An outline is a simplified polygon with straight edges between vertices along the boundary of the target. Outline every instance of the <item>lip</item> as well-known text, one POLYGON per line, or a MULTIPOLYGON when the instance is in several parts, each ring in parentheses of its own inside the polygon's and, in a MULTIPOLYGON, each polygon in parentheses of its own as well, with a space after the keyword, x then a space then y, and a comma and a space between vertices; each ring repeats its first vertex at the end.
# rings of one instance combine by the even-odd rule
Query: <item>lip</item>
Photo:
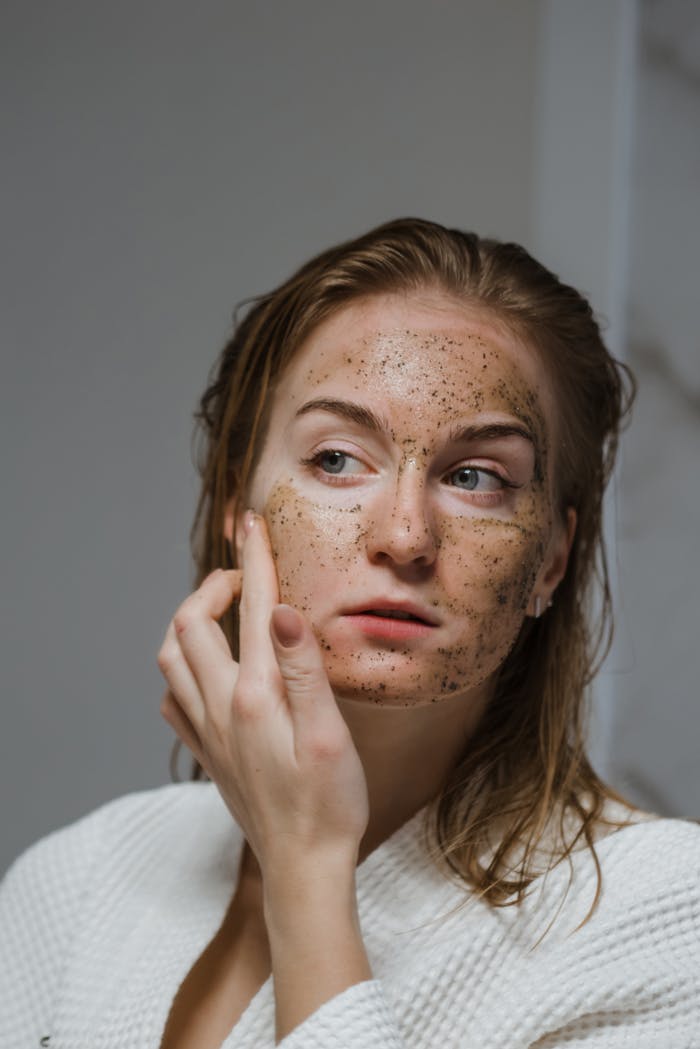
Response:
POLYGON ((401 642, 428 637, 436 627, 423 621, 377 616, 367 612, 345 613, 342 618, 344 622, 350 624, 366 636, 375 640, 394 642, 401 642))
POLYGON ((423 633, 441 625, 433 610, 415 602, 408 600, 383 596, 375 598, 369 598, 342 612, 343 618, 350 618, 357 621, 361 620, 369 628, 373 624, 378 626, 380 633, 382 624, 386 624, 389 629, 394 630, 400 626, 406 628, 410 634, 409 628, 413 628, 413 633, 423 633), (417 618, 409 620, 384 616, 372 616, 373 612, 385 612, 395 611, 410 615, 417 618))

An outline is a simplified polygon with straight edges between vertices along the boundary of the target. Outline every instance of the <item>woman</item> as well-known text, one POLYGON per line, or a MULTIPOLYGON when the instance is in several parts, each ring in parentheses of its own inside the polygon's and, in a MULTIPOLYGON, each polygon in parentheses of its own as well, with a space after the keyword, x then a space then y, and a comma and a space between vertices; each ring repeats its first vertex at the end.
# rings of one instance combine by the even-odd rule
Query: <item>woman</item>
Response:
POLYGON ((518 248, 416 220, 400 220, 322 254, 250 309, 225 349, 198 413, 205 440, 195 540, 199 587, 175 613, 158 658, 168 687, 160 710, 211 782, 178 785, 121 799, 34 847, 10 871, 3 891, 7 1044, 170 1049, 228 1047, 536 1047, 668 1049, 700 1045, 700 835, 694 826, 634 812, 595 776, 583 749, 583 700, 605 624, 590 632, 585 615, 597 566, 603 578, 603 621, 610 609, 601 530, 602 500, 626 406, 623 368, 608 356, 587 302, 518 248))

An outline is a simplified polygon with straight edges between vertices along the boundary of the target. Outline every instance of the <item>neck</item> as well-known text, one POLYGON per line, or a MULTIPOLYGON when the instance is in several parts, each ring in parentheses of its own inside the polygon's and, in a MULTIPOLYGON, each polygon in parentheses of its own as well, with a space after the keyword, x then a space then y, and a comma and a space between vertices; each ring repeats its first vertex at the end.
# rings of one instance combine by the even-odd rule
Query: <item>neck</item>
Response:
POLYGON ((483 688, 474 693, 451 696, 434 703, 409 708, 380 706, 367 700, 338 699, 338 705, 350 730, 364 768, 369 793, 370 819, 360 847, 360 862, 425 805, 438 795, 448 775, 457 763, 474 731, 489 698, 490 690, 483 688))

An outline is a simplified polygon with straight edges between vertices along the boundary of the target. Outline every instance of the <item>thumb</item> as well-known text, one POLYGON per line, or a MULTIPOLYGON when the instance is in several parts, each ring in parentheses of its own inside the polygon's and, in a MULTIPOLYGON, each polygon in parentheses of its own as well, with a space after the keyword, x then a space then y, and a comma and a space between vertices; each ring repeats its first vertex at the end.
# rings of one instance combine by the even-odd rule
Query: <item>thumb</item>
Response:
POLYGON ((333 698, 319 646, 307 621, 297 610, 287 604, 279 604, 273 609, 270 621, 270 633, 280 673, 285 686, 292 716, 303 715, 325 705, 324 701, 333 698))

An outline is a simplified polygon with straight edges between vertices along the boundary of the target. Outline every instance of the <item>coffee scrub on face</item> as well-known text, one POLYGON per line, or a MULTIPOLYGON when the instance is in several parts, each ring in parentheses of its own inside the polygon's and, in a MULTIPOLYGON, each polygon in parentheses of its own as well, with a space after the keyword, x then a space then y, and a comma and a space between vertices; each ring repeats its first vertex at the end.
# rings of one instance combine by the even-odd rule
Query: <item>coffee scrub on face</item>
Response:
POLYGON ((458 693, 478 702, 518 637, 532 592, 551 546, 565 533, 552 511, 552 479, 542 477, 550 435, 555 427, 551 393, 546 387, 536 354, 484 312, 465 308, 443 293, 425 291, 414 295, 377 295, 348 304, 317 327, 297 351, 272 402, 265 444, 252 480, 251 499, 268 523, 283 599, 309 616, 322 646, 331 683, 339 696, 402 706, 431 704, 458 693), (433 629, 421 637, 365 636, 349 612, 393 595, 410 598, 431 613, 433 629))

